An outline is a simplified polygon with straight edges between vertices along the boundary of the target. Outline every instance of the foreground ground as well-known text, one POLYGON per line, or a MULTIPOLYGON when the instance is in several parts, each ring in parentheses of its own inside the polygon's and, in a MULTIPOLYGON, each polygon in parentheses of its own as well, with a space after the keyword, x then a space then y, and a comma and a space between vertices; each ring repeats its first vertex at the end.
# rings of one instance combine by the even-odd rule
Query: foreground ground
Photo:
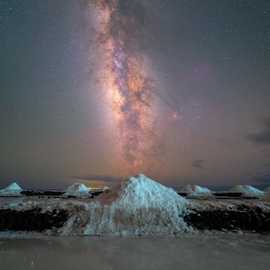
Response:
POLYGON ((92 238, 86 237, 66 238, 6 239, 0 239, 0 269, 11 270, 27 270, 31 269, 44 270, 59 270, 63 269, 68 270, 92 269, 105 270, 114 269, 118 270, 135 269, 158 270, 183 269, 187 270, 192 269, 232 269, 263 270, 270 269, 270 236, 265 236, 254 234, 248 234, 240 235, 238 234, 208 233, 193 235, 186 235, 179 238, 92 238))
MULTIPOLYGON (((175 221, 176 226, 180 225, 180 231, 175 231, 175 227, 171 226, 170 219, 162 218, 160 213, 171 214, 172 207, 173 205, 164 210, 161 208, 153 209, 148 207, 146 208, 135 209, 132 213, 126 211, 125 207, 119 208, 114 216, 106 212, 108 209, 101 205, 95 203, 96 201, 92 199, 70 199, 47 197, 13 197, 11 198, 0 198, 0 232, 11 231, 42 232, 46 235, 74 235, 128 235, 157 235, 180 234, 189 230, 181 230, 181 228, 187 226, 191 231, 196 230, 202 231, 206 230, 223 231, 240 231, 264 233, 270 233, 270 203, 264 200, 254 199, 191 199, 187 200, 187 213, 183 215, 183 218, 175 221), (150 231, 150 233, 136 232, 142 228, 155 228, 157 221, 160 229, 157 233, 150 231), (108 226, 114 222, 116 224, 109 230, 103 229, 104 225, 108 226), (130 233, 121 234, 123 229, 130 233)), ((132 209, 135 204, 131 203, 132 209)))
POLYGON ((0 232, 10 231, 17 232, 39 232, 45 235, 66 236, 151 236, 175 236, 190 232, 207 230, 216 231, 239 231, 265 233, 270 233, 270 203, 266 197, 252 197, 246 198, 242 196, 238 198, 222 198, 211 195, 185 199, 174 190, 165 186, 143 175, 139 175, 121 183, 113 188, 95 197, 90 193, 73 196, 48 196, 42 195, 28 196, 19 193, 17 197, 0 197, 0 232))

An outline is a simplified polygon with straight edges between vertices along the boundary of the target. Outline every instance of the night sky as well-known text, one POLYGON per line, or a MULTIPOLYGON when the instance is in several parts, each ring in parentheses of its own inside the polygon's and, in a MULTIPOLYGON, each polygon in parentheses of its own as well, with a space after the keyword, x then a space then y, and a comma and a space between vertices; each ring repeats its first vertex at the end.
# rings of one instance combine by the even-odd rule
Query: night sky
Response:
MULTIPOLYGON (((119 0, 117 16, 131 19, 137 31, 129 31, 128 38, 133 50, 147 58, 150 67, 148 73, 154 84, 151 100, 154 107, 153 143, 155 150, 145 154, 145 161, 138 170, 166 184, 174 186, 189 183, 224 186, 240 183, 245 183, 257 185, 270 183, 270 0, 147 0, 119 0)), ((99 179, 111 181, 127 175, 126 164, 118 158, 119 153, 114 149, 120 142, 109 101, 100 83, 103 78, 98 76, 97 70, 102 65, 94 20, 95 7, 86 0, 0 0, 0 185, 5 185, 13 178, 23 185, 30 187, 60 187, 73 182, 74 177, 85 179, 99 179)))

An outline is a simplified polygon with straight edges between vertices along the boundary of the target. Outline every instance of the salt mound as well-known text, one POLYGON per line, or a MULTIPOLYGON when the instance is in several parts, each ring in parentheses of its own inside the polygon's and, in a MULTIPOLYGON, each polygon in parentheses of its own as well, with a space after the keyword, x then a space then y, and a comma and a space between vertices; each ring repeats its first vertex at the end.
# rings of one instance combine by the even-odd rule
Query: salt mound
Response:
POLYGON ((63 196, 68 197, 68 196, 79 197, 87 197, 92 196, 89 193, 90 189, 91 188, 89 188, 83 184, 79 183, 74 183, 66 189, 66 191, 63 196))
POLYGON ((265 189, 264 192, 264 199, 268 200, 266 201, 270 200, 270 187, 269 187, 265 189))
POLYGON ((109 191, 108 195, 103 194, 103 200, 98 201, 89 205, 89 209, 90 215, 87 227, 83 233, 88 235, 105 234, 135 235, 164 234, 174 234, 185 231, 189 229, 183 219, 184 216, 187 212, 187 207, 188 201, 179 195, 172 189, 164 186, 141 174, 135 177, 131 177, 128 181, 123 184, 114 199, 110 204, 104 204, 104 196, 112 196, 109 191))
POLYGON ((194 185, 188 184, 180 189, 180 193, 186 193, 191 197, 200 197, 211 196, 212 194, 212 193, 208 188, 199 186, 200 185, 194 185))
POLYGON ((260 197, 264 195, 264 192, 260 190, 249 185, 237 185, 235 186, 229 190, 230 192, 235 193, 240 193, 244 196, 249 197, 260 197))
POLYGON ((14 182, 12 183, 5 188, 1 190, 0 191, 0 196, 20 196, 22 191, 24 190, 15 182, 14 182))
POLYGON ((177 205, 182 207, 186 204, 186 200, 182 197, 177 194, 172 188, 168 188, 149 178, 142 174, 136 177, 131 177, 123 186, 118 199, 117 204, 122 207, 126 207, 134 209, 145 208, 157 208, 164 209, 170 211, 171 207, 175 207, 177 205))

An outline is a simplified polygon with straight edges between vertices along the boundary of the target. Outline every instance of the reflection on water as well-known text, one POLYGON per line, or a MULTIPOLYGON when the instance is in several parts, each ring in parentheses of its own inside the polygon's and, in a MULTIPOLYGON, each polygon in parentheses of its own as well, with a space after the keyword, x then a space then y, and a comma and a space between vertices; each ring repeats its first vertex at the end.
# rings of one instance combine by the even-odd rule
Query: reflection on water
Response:
POLYGON ((73 270, 88 269, 94 269, 98 270, 107 269, 125 270, 140 269, 154 270, 183 269, 254 269, 258 270, 263 269, 270 269, 270 236, 226 234, 199 235, 189 235, 178 238, 127 238, 71 238, 7 239, 0 239, 0 270, 57 269, 73 270))

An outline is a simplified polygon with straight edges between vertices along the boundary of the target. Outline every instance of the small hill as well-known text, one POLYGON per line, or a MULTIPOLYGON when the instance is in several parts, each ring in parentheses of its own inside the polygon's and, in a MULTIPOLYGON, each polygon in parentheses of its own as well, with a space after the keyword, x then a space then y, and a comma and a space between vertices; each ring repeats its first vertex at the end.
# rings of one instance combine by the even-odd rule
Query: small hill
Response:
POLYGON ((234 193, 240 193, 243 195, 241 196, 250 197, 262 197, 264 194, 264 192, 256 188, 249 185, 237 185, 233 187, 229 190, 229 192, 234 193))
POLYGON ((12 183, 5 188, 0 190, 0 196, 20 196, 22 191, 24 190, 15 182, 12 183))
POLYGON ((124 207, 133 208, 155 208, 166 209, 168 210, 174 207, 176 203, 179 207, 183 207, 186 203, 186 200, 182 197, 177 194, 173 189, 166 187, 155 181, 147 177, 142 174, 131 178, 126 182, 125 182, 120 191, 117 201, 118 204, 124 207))
POLYGON ((183 219, 187 211, 188 201, 179 195, 172 189, 166 187, 142 174, 131 178, 121 184, 118 188, 105 193, 98 197, 94 205, 89 206, 91 215, 86 230, 83 232, 88 235, 101 234, 150 235, 148 234, 174 234, 188 230, 188 226, 183 219), (102 205, 102 211, 99 209, 102 205))
POLYGON ((63 196, 67 197, 69 196, 82 198, 89 197, 91 196, 89 192, 90 192, 90 188, 81 183, 74 183, 66 189, 66 191, 63 196))
POLYGON ((212 193, 208 188, 199 186, 200 185, 193 185, 189 184, 187 185, 182 187, 179 191, 181 193, 185 193, 190 197, 204 197, 211 196, 212 194, 212 193))

